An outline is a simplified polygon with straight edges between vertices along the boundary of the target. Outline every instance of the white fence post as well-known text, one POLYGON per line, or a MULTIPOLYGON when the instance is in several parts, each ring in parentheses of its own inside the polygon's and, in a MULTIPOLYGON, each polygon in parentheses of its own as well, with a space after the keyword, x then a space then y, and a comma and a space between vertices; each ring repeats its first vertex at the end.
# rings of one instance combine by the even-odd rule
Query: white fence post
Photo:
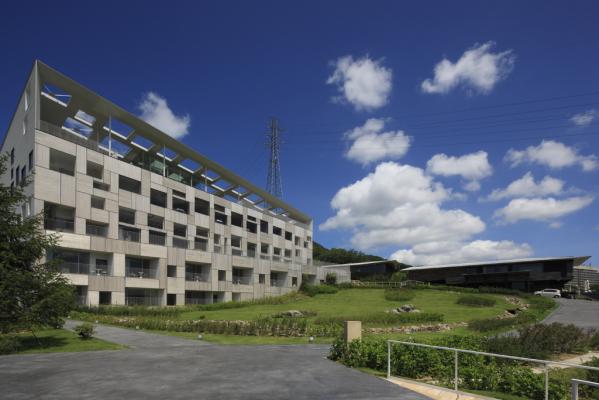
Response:
POLYGON ((549 398, 549 381, 548 370, 548 366, 545 362, 544 366, 545 384, 545 400, 548 400, 549 398))
POLYGON ((391 376, 391 343, 392 342, 388 341, 387 361, 387 378, 388 380, 391 376))
POLYGON ((456 395, 459 399, 458 384, 458 353, 457 349, 454 353, 454 389, 456 393, 456 395))
POLYGON ((572 381, 571 396, 572 400, 578 400, 578 382, 574 381, 572 381))

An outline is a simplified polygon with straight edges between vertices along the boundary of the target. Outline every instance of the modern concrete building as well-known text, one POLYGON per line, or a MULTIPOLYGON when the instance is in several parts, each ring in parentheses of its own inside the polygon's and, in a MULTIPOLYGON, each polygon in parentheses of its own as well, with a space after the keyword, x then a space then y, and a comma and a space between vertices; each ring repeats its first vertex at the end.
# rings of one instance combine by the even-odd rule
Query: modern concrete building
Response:
POLYGON ((305 214, 128 112, 37 60, 24 88, 0 151, 11 155, 8 172, 0 178, 5 185, 18 185, 33 172, 33 183, 26 188, 29 201, 20 210, 25 217, 45 211, 45 230, 60 233, 59 249, 46 256, 50 259, 60 258, 62 271, 76 287, 82 304, 114 304, 177 305, 251 299, 290 292, 301 284, 302 274, 315 283, 322 279, 312 262, 312 219, 305 214))
POLYGON ((526 291, 533 291, 548 288, 554 288, 561 289, 568 281, 572 280, 574 268, 580 265, 591 257, 585 256, 580 257, 556 257, 517 259, 442 265, 410 267, 402 270, 407 272, 409 279, 433 283, 471 287, 485 286, 504 287, 526 291))

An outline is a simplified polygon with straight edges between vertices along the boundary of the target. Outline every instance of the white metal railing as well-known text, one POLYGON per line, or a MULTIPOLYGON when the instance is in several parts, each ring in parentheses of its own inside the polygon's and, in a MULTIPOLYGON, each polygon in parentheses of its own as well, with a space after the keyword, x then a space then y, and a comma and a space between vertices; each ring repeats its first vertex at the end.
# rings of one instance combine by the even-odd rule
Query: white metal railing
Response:
POLYGON ((586 385, 591 386, 597 388, 599 388, 599 383, 583 380, 575 379, 571 379, 571 399, 573 400, 577 400, 579 399, 579 395, 578 390, 579 385, 586 385))
MULTIPOLYGON (((549 365, 559 365, 572 368, 577 368, 596 371, 599 371, 599 367, 593 367, 558 361, 553 361, 514 356, 470 350, 411 342, 392 340, 387 340, 387 379, 391 378, 391 352, 393 344, 397 344, 420 347, 454 352, 454 390, 459 397, 459 377, 458 354, 461 353, 478 355, 501 358, 525 362, 542 364, 544 368, 544 399, 549 400, 549 365)), ((574 379, 571 381, 573 386, 572 391, 574 395, 574 385, 578 391, 578 384, 590 384, 599 387, 598 383, 583 381, 574 379)))

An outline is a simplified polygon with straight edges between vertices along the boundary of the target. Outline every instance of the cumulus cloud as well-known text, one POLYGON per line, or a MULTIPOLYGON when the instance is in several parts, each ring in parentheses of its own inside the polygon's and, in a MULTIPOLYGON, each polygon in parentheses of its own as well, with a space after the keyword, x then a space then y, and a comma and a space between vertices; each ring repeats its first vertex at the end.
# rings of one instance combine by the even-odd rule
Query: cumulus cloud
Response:
POLYGON ((524 176, 512 182, 505 189, 496 189, 486 198, 493 201, 507 198, 524 197, 535 197, 551 195, 560 195, 563 191, 564 185, 564 181, 559 179, 548 176, 546 176, 541 180, 536 183, 531 172, 527 172, 524 176))
POLYGON ((463 187, 469 191, 477 191, 481 188, 479 181, 484 178, 492 175, 493 170, 488 160, 488 154, 484 151, 479 151, 458 157, 454 156, 448 156, 442 153, 434 155, 427 163, 427 172, 431 174, 443 176, 460 176, 467 181, 463 187))
POLYGON ((356 110, 363 110, 370 111, 381 107, 387 104, 392 85, 392 70, 382 65, 382 60, 375 60, 371 59, 367 56, 354 60, 352 56, 348 55, 340 58, 331 64, 336 68, 332 75, 327 79, 326 84, 336 85, 340 95, 333 98, 334 101, 348 102, 353 105, 356 110))
POLYGON ((166 99, 153 92, 147 92, 144 96, 139 106, 141 113, 140 118, 160 130, 176 139, 181 138, 187 134, 191 123, 191 119, 189 115, 177 116, 173 112, 169 107, 166 99))
POLYGON ((467 243, 455 243, 443 249, 443 251, 435 251, 438 249, 420 248, 416 246, 411 249, 406 249, 400 250, 391 255, 391 258, 410 265, 435 265, 468 262, 484 261, 530 257, 533 253, 531 246, 526 243, 518 244, 512 241, 506 241, 477 240, 467 243))
POLYGON ((407 152, 411 143, 411 138, 401 130, 393 131, 383 131, 385 126, 385 119, 380 119, 372 118, 367 120, 363 126, 357 127, 345 133, 345 138, 353 142, 345 154, 346 158, 360 163, 366 165, 372 162, 387 159, 398 159, 404 156, 407 152))
MULTIPOLYGON (((412 247, 403 252, 399 251, 393 256, 401 260, 409 260, 413 264, 425 263, 427 257, 440 256, 445 253, 468 245, 467 241, 473 236, 485 231, 485 223, 478 217, 460 209, 446 209, 442 207, 443 202, 453 198, 453 193, 420 168, 408 165, 400 165, 394 162, 386 162, 378 165, 375 170, 362 179, 339 190, 332 200, 330 205, 337 213, 328 219, 319 227, 324 230, 337 229, 346 229, 352 232, 351 242, 356 248, 365 249, 385 246, 412 247)), ((464 253, 465 258, 470 253, 464 253)))
POLYGON ((584 156, 578 153, 578 149, 553 140, 544 140, 537 146, 530 146, 523 150, 510 149, 506 154, 505 159, 513 167, 517 166, 523 163, 533 163, 543 165, 553 169, 558 169, 578 165, 585 171, 591 171, 597 169, 599 165, 596 155, 592 155, 584 156))
POLYGON ((436 93, 445 94, 457 87, 461 87, 472 93, 489 93, 497 83, 507 77, 512 70, 515 62, 515 56, 511 50, 495 53, 491 51, 494 46, 494 42, 489 42, 473 47, 465 51, 459 59, 454 63, 445 58, 434 67, 434 78, 424 80, 421 84, 422 91, 426 93, 436 93))
POLYGON ((580 126, 586 126, 592 123, 594 119, 598 117, 599 116, 599 112, 595 109, 591 109, 584 112, 579 113, 572 116, 570 119, 575 125, 580 126))
POLYGON ((502 223, 508 224, 517 222, 521 220, 528 220, 550 222, 555 227, 558 219, 564 216, 575 212, 590 205, 594 199, 590 196, 579 196, 577 197, 572 197, 560 200, 551 197, 547 198, 519 198, 511 200, 508 205, 496 211, 494 217, 502 223))

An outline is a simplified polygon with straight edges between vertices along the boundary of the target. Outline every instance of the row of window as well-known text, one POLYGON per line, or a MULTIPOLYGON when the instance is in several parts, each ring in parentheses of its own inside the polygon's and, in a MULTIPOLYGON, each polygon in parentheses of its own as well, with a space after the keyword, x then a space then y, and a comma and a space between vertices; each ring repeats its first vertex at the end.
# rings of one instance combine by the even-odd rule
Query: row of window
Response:
MULTIPOLYGON (((286 231, 279 227, 273 225, 270 233, 269 222, 262 220, 258 221, 255 217, 247 216, 245 223, 243 215, 232 211, 229 224, 243 228, 252 233, 258 233, 258 223, 261 232, 280 236, 284 236, 286 240, 290 241, 294 240, 292 232, 286 231)), ((50 169, 73 176, 75 172, 75 156, 50 148, 50 169)), ((171 199, 172 209, 178 212, 189 214, 191 208, 190 203, 185 198, 185 193, 173 189, 171 199)), ((135 179, 119 175, 119 189, 138 194, 141 194, 141 182, 135 179)), ((151 189, 150 198, 150 203, 163 208, 167 208, 167 194, 157 189, 151 189)), ((87 160, 87 175, 99 180, 103 180, 103 166, 87 160)), ((195 212, 205 215, 210 215, 210 202, 199 198, 195 198, 193 208, 195 212)), ((228 225, 229 221, 224 207, 220 205, 214 205, 214 218, 216 223, 228 225)), ((102 182, 94 181, 94 187, 103 190, 109 190, 109 185, 102 182)), ((98 205, 94 208, 103 208, 102 201, 96 198, 91 206, 98 205)), ((295 236, 295 243, 298 247, 302 238, 295 236)), ((311 239, 309 236, 303 247, 307 247, 311 239)))
POLYGON ((28 159, 28 164, 21 167, 19 166, 14 167, 15 159, 15 149, 13 148, 10 153, 10 167, 11 165, 10 171, 11 187, 17 185, 22 184, 25 182, 27 174, 27 167, 29 168, 29 172, 33 170, 33 150, 29 152, 28 159))

